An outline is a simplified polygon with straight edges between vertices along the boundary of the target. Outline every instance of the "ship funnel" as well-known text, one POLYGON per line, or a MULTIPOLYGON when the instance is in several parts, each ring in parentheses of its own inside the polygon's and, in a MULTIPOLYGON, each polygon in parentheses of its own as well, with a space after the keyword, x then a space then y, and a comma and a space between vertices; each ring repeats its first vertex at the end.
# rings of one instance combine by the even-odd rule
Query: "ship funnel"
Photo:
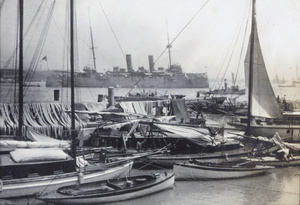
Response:
POLYGON ((151 74, 154 70, 154 63, 153 56, 151 55, 148 56, 149 62, 149 68, 151 74))
POLYGON ((128 72, 133 72, 134 71, 132 65, 131 55, 130 54, 126 54, 127 69, 128 72))

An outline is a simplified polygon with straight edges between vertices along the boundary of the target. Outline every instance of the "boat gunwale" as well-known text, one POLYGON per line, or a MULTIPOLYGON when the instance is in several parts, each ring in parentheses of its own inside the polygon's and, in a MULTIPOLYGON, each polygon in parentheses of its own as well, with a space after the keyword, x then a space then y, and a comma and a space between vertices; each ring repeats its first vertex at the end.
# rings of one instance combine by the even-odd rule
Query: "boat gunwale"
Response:
POLYGON ((212 165, 208 166, 196 164, 188 163, 189 164, 181 163, 176 163, 174 164, 180 167, 190 168, 197 169, 207 170, 216 171, 224 171, 233 172, 240 171, 238 172, 257 171, 267 171, 273 168, 275 167, 270 166, 260 167, 262 168, 255 167, 251 168, 247 167, 220 167, 212 165))
MULTIPOLYGON (((54 201, 62 199, 64 200, 73 199, 95 198, 100 198, 113 196, 118 195, 122 195, 130 193, 137 191, 141 191, 155 186, 163 183, 171 179, 172 178, 174 178, 175 181, 175 174, 176 173, 172 172, 167 174, 170 176, 167 176, 163 179, 159 179, 159 181, 155 180, 153 183, 149 184, 145 184, 142 186, 134 187, 130 187, 123 189, 119 189, 109 190, 108 193, 103 192, 101 193, 89 194, 88 196, 84 195, 72 195, 60 193, 58 193, 58 190, 61 189, 66 188, 64 187, 59 188, 56 192, 52 192, 51 194, 59 194, 59 196, 56 195, 57 198, 48 198, 48 195, 44 195, 37 197, 38 199, 43 200, 49 200, 54 201)), ((107 180, 102 181, 103 182, 107 180)))
MULTIPOLYGON (((151 160, 159 161, 170 160, 187 160, 194 159, 198 160, 205 159, 211 159, 220 158, 233 157, 249 155, 249 154, 253 153, 253 149, 245 151, 244 148, 239 148, 243 150, 232 150, 209 153, 202 153, 185 155, 183 154, 170 155, 156 156, 155 155, 147 157, 151 160)), ((266 148, 258 151, 262 152, 267 151, 269 151, 273 148, 271 146, 270 148, 266 148)), ((277 146, 272 146, 275 147, 277 146)))
MULTIPOLYGON (((36 176, 24 178, 16 179, 12 179, 2 180, 3 185, 12 185, 16 183, 20 183, 20 184, 24 183, 35 182, 41 182, 49 180, 62 179, 68 177, 73 177, 78 175, 78 171, 74 171, 67 173, 61 173, 44 176, 36 176)), ((88 170, 83 173, 85 174, 91 174, 96 173, 100 171, 106 171, 108 167, 109 168, 116 168, 118 164, 119 165, 126 166, 132 163, 132 160, 130 160, 124 161, 126 160, 119 162, 111 164, 110 163, 107 167, 104 163, 102 168, 98 167, 98 169, 96 164, 92 170, 88 170)))

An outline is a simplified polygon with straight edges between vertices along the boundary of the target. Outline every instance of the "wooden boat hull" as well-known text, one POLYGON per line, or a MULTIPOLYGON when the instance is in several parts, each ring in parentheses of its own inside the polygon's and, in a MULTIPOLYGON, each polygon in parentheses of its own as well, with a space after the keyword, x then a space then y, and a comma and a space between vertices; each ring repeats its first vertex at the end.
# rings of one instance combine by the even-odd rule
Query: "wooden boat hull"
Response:
MULTIPOLYGON (((262 136, 270 138, 272 138, 277 132, 279 135, 284 141, 289 142, 300 142, 300 127, 299 125, 295 125, 283 124, 279 125, 273 124, 275 125, 260 124, 262 125, 251 125, 251 134, 254 136, 262 136)), ((245 123, 235 122, 231 122, 227 124, 237 127, 237 128, 246 129, 246 125, 245 123)))
MULTIPOLYGON (((217 164, 222 163, 239 161, 242 157, 245 157, 249 155, 254 151, 242 148, 241 149, 225 151, 223 152, 205 153, 201 154, 171 155, 155 155, 147 157, 147 163, 153 163, 157 165, 162 166, 170 167, 174 165, 176 163, 187 163, 187 162, 196 160, 200 161, 204 163, 210 163, 217 164)), ((260 150, 261 153, 266 153, 274 151, 278 149, 278 147, 271 147, 270 149, 260 150)))
POLYGON ((251 161, 252 164, 259 165, 264 165, 278 167, 283 167, 296 166, 300 166, 300 156, 294 156, 294 157, 289 159, 289 161, 284 161, 280 160, 275 157, 270 157, 254 158, 244 158, 247 160, 251 161))
POLYGON ((261 126, 257 125, 259 126, 252 126, 251 129, 252 135, 257 136, 264 136, 270 138, 272 138, 277 132, 279 135, 284 141, 289 142, 300 142, 300 125, 265 125, 261 126))
MULTIPOLYGON (((166 173, 164 174, 160 174, 155 177, 158 177, 150 183, 146 182, 134 182, 135 177, 129 177, 126 179, 119 179, 126 182, 130 181, 131 183, 126 187, 116 187, 108 186, 108 183, 113 184, 118 184, 118 179, 113 180, 109 182, 105 181, 101 181, 92 183, 86 183, 81 185, 77 188, 74 186, 70 187, 63 187, 59 188, 56 192, 49 193, 38 197, 38 199, 48 202, 56 204, 56 203, 63 204, 96 204, 114 202, 127 200, 152 194, 159 192, 163 190, 169 189, 173 187, 175 179, 174 173, 166 173), (69 194, 71 190, 76 191, 70 194, 69 194), (102 187, 102 188, 107 187, 104 189, 98 189, 102 187)), ((145 177, 143 176, 137 176, 140 177, 145 177)))
POLYGON ((253 168, 239 167, 224 167, 208 166, 189 163, 187 164, 176 164, 174 165, 174 169, 176 176, 176 180, 204 180, 225 179, 230 179, 241 178, 259 175, 264 174, 270 169, 274 167, 257 167, 253 168))
MULTIPOLYGON (((64 173, 60 174, 41 177, 40 176, 36 177, 25 178, 8 180, 2 180, 2 190, 0 190, 0 198, 19 198, 27 196, 32 196, 37 193, 55 190, 59 187, 63 185, 75 185, 78 181, 78 172, 72 172, 70 173, 64 173)), ((84 174, 84 182, 91 182, 97 180, 103 180, 115 177, 124 176, 124 174, 128 174, 133 165, 133 161, 125 161, 121 163, 117 162, 106 168, 105 169, 105 165, 91 165, 84 174)))

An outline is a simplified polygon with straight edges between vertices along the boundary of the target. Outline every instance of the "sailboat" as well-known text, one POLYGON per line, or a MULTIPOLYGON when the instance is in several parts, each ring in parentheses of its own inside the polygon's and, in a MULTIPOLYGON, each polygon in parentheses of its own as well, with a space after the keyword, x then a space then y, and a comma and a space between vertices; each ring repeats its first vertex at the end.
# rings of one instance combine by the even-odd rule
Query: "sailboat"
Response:
MULTIPOLYGON (((127 175, 134 163, 130 160, 125 160, 106 163, 99 162, 80 167, 76 166, 76 147, 75 140, 76 134, 75 127, 74 78, 72 78, 71 95, 71 100, 72 148, 73 157, 72 158, 60 149, 36 149, 16 150, 11 153, 1 154, 0 175, 0 199, 15 199, 31 197, 37 193, 54 190, 63 185, 76 185, 78 181, 91 182, 97 180, 105 180, 111 178, 127 175), (42 153, 48 153, 41 157, 53 156, 49 158, 40 158, 42 153), (57 155, 55 158, 52 154, 57 155)), ((20 24, 19 34, 20 39, 19 60, 19 82, 23 82, 23 10, 24 0, 19 0, 20 24)), ((24 127, 23 122, 24 118, 23 113, 23 83, 19 83, 19 136, 22 136, 24 127)), ((73 29, 73 23, 74 1, 70 0, 71 16, 71 74, 71 78, 74 73, 74 60, 73 29)))
MULTIPOLYGON (((259 42, 255 14, 255 0, 253 0, 252 7, 252 22, 250 39, 246 56, 245 63, 246 84, 248 88, 248 111, 246 132, 242 139, 251 138, 253 137, 250 135, 259 136, 268 136, 273 137, 272 141, 276 143, 275 138, 281 140, 278 134, 283 133, 288 128, 295 132, 296 136, 291 133, 291 139, 295 139, 295 137, 299 136, 299 124, 298 128, 285 125, 278 126, 272 123, 264 124, 260 123, 254 118, 258 116, 266 118, 282 118, 282 113, 276 100, 275 95, 270 83, 263 58, 259 42)), ((229 168, 227 163, 219 165, 209 164, 200 164, 204 162, 196 160, 188 163, 176 163, 174 166, 174 170, 176 175, 176 179, 199 179, 203 180, 212 179, 228 179, 237 178, 256 175, 265 173, 268 170, 273 168, 271 167, 265 167, 265 166, 258 168, 259 163, 254 163, 255 167, 245 168, 247 167, 241 167, 242 164, 234 164, 234 166, 229 166, 229 168)), ((294 159, 292 164, 298 165, 300 160, 294 159)), ((277 160, 276 164, 282 165, 283 161, 277 160)), ((262 138, 257 138, 257 143, 260 139, 262 138)), ((260 161, 263 166, 264 162, 260 161)), ((281 149, 284 148, 279 146, 281 149)), ((283 162, 287 164, 288 162, 283 162)))
POLYGON ((277 86, 282 87, 294 87, 296 86, 292 83, 293 84, 287 83, 289 82, 285 80, 283 76, 282 80, 279 80, 276 74, 276 80, 277 78, 276 82, 280 85, 277 86))
POLYGON ((293 79, 292 85, 297 86, 299 86, 300 84, 300 78, 298 74, 299 73, 298 69, 299 71, 298 66, 298 65, 297 63, 296 70, 296 77, 297 78, 293 79))
POLYGON ((266 68, 260 44, 257 28, 255 8, 255 0, 253 3, 254 10, 251 34, 245 61, 245 73, 246 85, 248 88, 248 112, 246 120, 241 119, 228 123, 231 125, 246 128, 246 135, 261 136, 272 138, 277 132, 283 140, 291 142, 300 141, 300 125, 296 121, 300 116, 296 114, 284 113, 279 106, 272 87, 270 81, 266 68))

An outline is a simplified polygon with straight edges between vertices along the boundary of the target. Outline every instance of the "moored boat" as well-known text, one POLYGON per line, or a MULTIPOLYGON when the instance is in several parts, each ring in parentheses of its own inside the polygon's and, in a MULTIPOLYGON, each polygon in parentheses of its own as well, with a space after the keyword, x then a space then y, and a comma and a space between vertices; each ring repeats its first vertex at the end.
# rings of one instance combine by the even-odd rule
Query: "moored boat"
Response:
POLYGON ((176 176, 176 180, 201 180, 234 179, 241 178, 265 174, 268 170, 272 169, 274 167, 268 166, 243 167, 241 167, 232 165, 228 166, 222 165, 208 165, 193 163, 179 163, 174 165, 174 169, 176 176))
MULTIPOLYGON (((283 113, 283 118, 280 120, 264 118, 257 119, 252 121, 251 128, 251 134, 254 136, 264 136, 269 138, 273 137, 275 133, 278 133, 284 141, 289 142, 298 142, 300 141, 299 136, 300 136, 299 127, 299 120, 300 116, 299 113, 283 113)), ((228 124, 241 129, 246 129, 247 126, 246 121, 244 118, 237 118, 239 119, 234 119, 230 122, 228 124)))
MULTIPOLYGON (((155 164, 159 166, 168 167, 172 167, 176 163, 185 163, 197 160, 203 163, 209 163, 218 164, 231 162, 235 162, 241 160, 241 158, 249 156, 263 156, 274 152, 280 149, 279 143, 275 143, 281 138, 276 134, 272 139, 263 138, 263 137, 258 138, 254 137, 241 136, 237 133, 232 133, 228 132, 225 136, 227 135, 219 145, 215 147, 212 147, 213 152, 205 152, 205 149, 209 150, 208 146, 206 147, 202 147, 202 151, 197 153, 191 153, 180 154, 171 152, 157 155, 148 156, 145 162, 155 164), (234 144, 231 147, 230 144, 236 142, 232 139, 236 139, 241 144, 234 144)), ((187 150, 191 150, 190 146, 187 150)), ((215 138, 216 142, 219 141, 215 138)), ((186 136, 188 133, 186 131, 186 136)))
MULTIPOLYGON (((58 186, 76 184, 79 179, 78 176, 89 182, 97 180, 106 179, 120 176, 129 172, 133 163, 131 160, 126 160, 114 162, 102 163, 92 163, 88 165, 80 167, 76 167, 75 163, 76 159, 76 152, 75 113, 74 85, 71 88, 71 128, 70 132, 72 136, 72 145, 71 147, 73 159, 61 150, 52 150, 43 148, 39 150, 27 149, 22 151, 16 150, 9 154, 1 155, 0 178, 0 199, 13 198, 21 198, 34 195, 34 193, 46 190, 55 190, 58 186), (54 166, 60 168, 54 171, 54 166), (50 153, 55 155, 49 158, 50 153), (60 151, 60 155, 56 155, 58 152, 60 151), (29 153, 31 157, 27 157, 29 153)), ((24 9, 23 1, 20 1, 18 5, 19 13, 19 23, 20 27, 19 32, 19 43, 20 47, 19 52, 19 66, 19 82, 23 82, 23 13, 24 9)), ((25 120, 29 120, 28 116, 24 115, 23 109, 24 105, 23 96, 23 83, 19 83, 18 120, 18 134, 17 139, 23 139, 23 132, 25 128, 24 123, 25 120)), ((71 55, 70 59, 71 63, 71 73, 74 73, 74 60, 73 35, 71 35, 71 55)), ((73 0, 70 4, 71 10, 71 18, 72 20, 74 15, 73 12, 73 0)), ((71 34, 73 34, 73 21, 71 21, 71 34)), ((72 77, 72 83, 74 79, 72 77)))
MULTIPOLYGON (((209 86, 208 77, 206 72, 196 73, 184 73, 180 65, 174 65, 173 63, 169 69, 158 68, 163 70, 154 70, 154 68, 150 68, 148 72, 144 67, 137 68, 140 70, 136 71, 133 68, 130 54, 126 54, 127 65, 127 69, 124 68, 114 67, 112 71, 108 71, 104 73, 97 72, 95 69, 85 68, 83 72, 76 73, 75 87, 111 87, 131 88, 137 85, 133 82, 138 82, 137 86, 141 88, 208 88, 209 86)), ((68 77, 69 72, 60 71, 56 71, 56 75, 49 76, 47 79, 46 84, 47 87, 58 87, 56 86, 70 87, 70 81, 68 77)), ((149 61, 150 65, 154 66, 153 62, 149 61)))
POLYGON ((230 87, 228 87, 226 79, 224 79, 224 88, 211 90, 211 88, 208 92, 204 92, 204 94, 209 95, 245 95, 245 89, 240 89, 238 85, 235 85, 235 81, 236 81, 232 72, 232 86, 230 87))
MULTIPOLYGON (((40 175, 36 173, 32 173, 27 176, 21 176, 14 178, 3 176, 1 180, 1 185, 0 198, 20 198, 24 197, 33 196, 35 193, 43 191, 43 190, 48 191, 54 190, 63 185, 72 185, 77 183, 79 174, 80 172, 76 170, 73 163, 69 160, 61 160, 49 161, 46 163, 43 161, 39 163, 38 162, 16 163, 9 159, 5 160, 11 163, 6 166, 1 166, 2 169, 9 170, 13 170, 13 174, 17 172, 20 174, 24 172, 34 168, 39 170, 40 175), (55 170, 51 170, 54 166, 57 167, 59 166, 62 169, 55 170), (42 172, 40 171, 45 171, 47 168, 52 171, 52 173, 42 172), (45 169, 38 169, 40 167, 45 169)), ((86 182, 91 182, 97 180, 101 180, 127 175, 132 167, 133 163, 132 161, 124 160, 122 161, 113 162, 105 164, 100 163, 90 164, 84 169, 83 173, 83 177, 86 182)))
MULTIPOLYGON (((239 148, 239 149, 223 151, 216 152, 210 153, 188 154, 178 154, 174 155, 168 154, 164 154, 148 156, 147 159, 149 160, 144 160, 145 163, 150 164, 154 164, 158 166, 167 167, 173 167, 175 163, 176 164, 181 163, 187 163, 187 162, 196 160, 200 161, 204 163, 211 163, 218 164, 231 162, 235 162, 241 160, 241 158, 246 157, 255 153, 255 150, 251 149, 239 148)), ((259 151, 260 153, 267 152, 269 153, 278 149, 278 147, 270 147, 272 148, 267 148, 259 151)))
MULTIPOLYGON (((247 135, 273 137, 276 132, 285 140, 291 142, 299 142, 300 138, 299 129, 300 131, 299 121, 293 121, 285 118, 282 110, 276 97, 270 81, 260 43, 258 32, 256 17, 256 4, 253 0, 252 11, 252 20, 251 33, 245 60, 244 64, 245 72, 246 87, 248 88, 248 105, 247 120, 246 118, 247 125, 246 129, 247 135)), ((234 122, 230 125, 245 126, 246 124, 238 120, 234 122)), ((299 118, 299 113, 294 115, 294 118, 299 118)), ((287 104, 286 103, 285 99, 282 100, 287 104)))
POLYGON ((52 203, 67 204, 94 204, 105 203, 128 200, 134 198, 140 197, 152 194, 168 189, 172 188, 175 180, 175 176, 174 173, 169 173, 165 172, 164 174, 142 175, 123 178, 86 183, 78 185, 72 186, 65 186, 58 188, 55 192, 49 193, 36 197, 40 200, 52 203))
POLYGON ((244 159, 250 161, 251 164, 260 165, 273 166, 277 168, 282 167, 296 166, 300 166, 300 156, 294 156, 289 158, 289 160, 282 160, 274 156, 264 156, 266 157, 254 158, 246 158, 244 159))

